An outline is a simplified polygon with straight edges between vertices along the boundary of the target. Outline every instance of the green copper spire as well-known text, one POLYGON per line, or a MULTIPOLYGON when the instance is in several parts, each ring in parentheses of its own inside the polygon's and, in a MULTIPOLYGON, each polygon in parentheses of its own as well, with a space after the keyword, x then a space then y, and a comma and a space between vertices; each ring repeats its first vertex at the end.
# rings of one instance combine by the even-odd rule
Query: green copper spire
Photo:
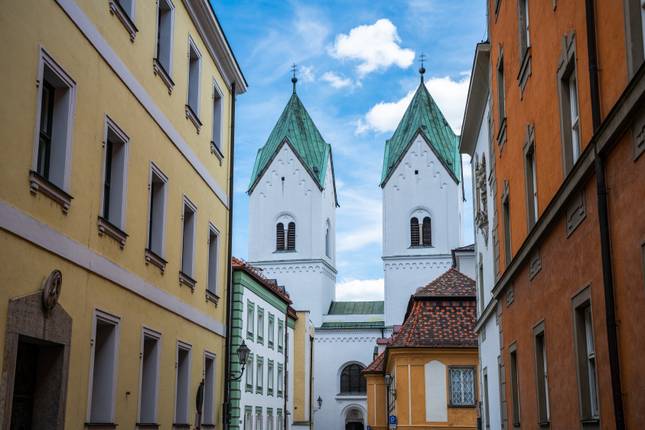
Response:
POLYGON ((418 134, 422 136, 430 146, 456 182, 459 183, 461 176, 461 165, 458 147, 458 139, 423 83, 423 74, 425 70, 422 65, 420 70, 421 81, 415 94, 392 137, 386 141, 381 181, 381 187, 383 187, 403 157, 407 150, 418 134))
POLYGON ((290 145, 308 172, 312 177, 320 189, 324 188, 327 164, 331 162, 331 145, 326 143, 295 91, 295 85, 298 78, 292 77, 293 92, 287 104, 274 127, 265 145, 258 150, 249 186, 249 193, 253 189, 273 159, 283 143, 290 145))

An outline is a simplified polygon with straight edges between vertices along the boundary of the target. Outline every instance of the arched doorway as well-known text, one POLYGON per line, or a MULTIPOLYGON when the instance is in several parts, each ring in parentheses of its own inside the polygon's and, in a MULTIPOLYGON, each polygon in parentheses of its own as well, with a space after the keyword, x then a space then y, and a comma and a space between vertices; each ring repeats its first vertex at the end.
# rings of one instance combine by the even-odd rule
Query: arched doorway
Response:
POLYGON ((345 430, 364 430, 364 419, 362 410, 358 408, 350 408, 347 412, 345 418, 345 430))

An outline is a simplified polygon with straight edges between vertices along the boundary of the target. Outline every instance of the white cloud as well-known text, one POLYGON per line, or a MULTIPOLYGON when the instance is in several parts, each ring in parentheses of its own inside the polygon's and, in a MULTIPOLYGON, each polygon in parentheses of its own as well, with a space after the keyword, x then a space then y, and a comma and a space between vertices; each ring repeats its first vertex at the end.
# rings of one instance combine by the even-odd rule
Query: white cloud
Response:
POLYGON ((299 80, 303 82, 313 82, 315 79, 314 67, 312 66, 299 66, 297 73, 298 77, 299 80))
POLYGON ((378 279, 353 279, 347 280, 337 283, 336 288, 336 300, 383 300, 384 296, 384 278, 378 279))
POLYGON ((353 86, 353 81, 349 78, 344 77, 335 73, 336 72, 329 71, 324 73, 321 77, 322 80, 329 83, 333 88, 340 89, 344 88, 353 86))
MULTIPOLYGON (((455 80, 448 76, 444 77, 431 78, 426 81, 426 87, 436 102, 455 133, 460 133, 469 84, 469 75, 462 75, 459 79, 455 80)), ((356 123, 356 133, 360 134, 370 130, 381 133, 394 131, 408 106, 416 90, 412 90, 396 102, 379 102, 370 109, 365 116, 356 123)))
POLYGON ((395 65, 401 68, 408 68, 412 63, 415 56, 414 51, 400 47, 401 40, 398 34, 396 26, 388 19, 380 19, 371 25, 361 25, 350 30, 349 34, 339 34, 329 51, 332 56, 339 59, 347 59, 360 61, 357 67, 357 72, 360 78, 375 71, 395 65))

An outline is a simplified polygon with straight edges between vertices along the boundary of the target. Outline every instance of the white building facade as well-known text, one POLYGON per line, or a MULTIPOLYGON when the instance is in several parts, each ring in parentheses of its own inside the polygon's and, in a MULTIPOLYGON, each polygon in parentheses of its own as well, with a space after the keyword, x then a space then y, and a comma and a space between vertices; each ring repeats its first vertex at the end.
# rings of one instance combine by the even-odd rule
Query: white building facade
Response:
POLYGON ((476 50, 461 137, 460 150, 471 157, 472 184, 474 221, 477 302, 478 320, 476 328, 479 339, 480 369, 480 394, 482 423, 483 428, 502 429, 500 377, 501 356, 500 351, 500 335, 497 316, 497 303, 492 296, 492 290, 495 284, 498 261, 497 243, 495 229, 497 223, 494 203, 495 181, 490 132, 490 89, 489 85, 490 55, 490 45, 486 43, 479 43, 476 50))

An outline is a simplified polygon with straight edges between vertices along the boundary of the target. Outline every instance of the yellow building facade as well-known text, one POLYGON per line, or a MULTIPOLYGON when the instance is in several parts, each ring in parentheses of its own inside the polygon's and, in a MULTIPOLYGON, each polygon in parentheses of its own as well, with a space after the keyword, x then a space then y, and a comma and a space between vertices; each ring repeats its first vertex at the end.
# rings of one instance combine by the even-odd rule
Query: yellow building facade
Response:
POLYGON ((417 290, 410 300, 404 323, 387 341, 385 348, 366 369, 363 373, 366 379, 368 411, 368 425, 375 430, 389 429, 391 416, 398 429, 477 429, 477 377, 478 355, 477 340, 474 330, 476 318, 474 281, 452 268, 431 283, 417 290))
POLYGON ((3 154, 0 162, 0 343, 4 348, 0 389, 0 420, 4 426, 23 424, 28 428, 188 428, 200 422, 207 429, 223 420, 227 285, 229 277, 230 189, 234 95, 246 91, 246 83, 208 1, 204 0, 115 1, 27 0, 6 3, 0 11, 4 55, 0 60, 4 100, 0 105, 0 129, 3 154), (203 399, 198 411, 196 395, 203 399))
POLYGON ((313 394, 313 365, 314 361, 313 350, 314 326, 309 317, 309 311, 297 311, 297 317, 293 331, 293 357, 290 363, 291 371, 290 382, 293 386, 291 391, 292 395, 293 411, 291 422, 293 428, 299 428, 303 429, 312 427, 312 416, 317 406, 313 394))

